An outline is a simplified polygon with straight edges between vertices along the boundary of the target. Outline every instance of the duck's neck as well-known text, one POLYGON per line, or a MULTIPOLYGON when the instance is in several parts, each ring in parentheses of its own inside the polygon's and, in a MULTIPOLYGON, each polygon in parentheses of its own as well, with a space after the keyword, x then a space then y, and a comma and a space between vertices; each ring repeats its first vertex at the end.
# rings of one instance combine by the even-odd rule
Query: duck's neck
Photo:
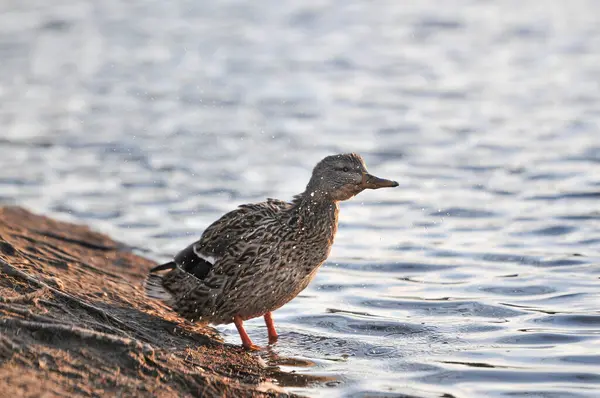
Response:
POLYGON ((317 190, 311 190, 309 185, 306 191, 295 197, 293 202, 294 206, 293 208, 299 220, 299 225, 303 233, 310 237, 323 240, 327 242, 329 246, 332 244, 337 230, 339 208, 338 202, 332 199, 327 195, 317 190))

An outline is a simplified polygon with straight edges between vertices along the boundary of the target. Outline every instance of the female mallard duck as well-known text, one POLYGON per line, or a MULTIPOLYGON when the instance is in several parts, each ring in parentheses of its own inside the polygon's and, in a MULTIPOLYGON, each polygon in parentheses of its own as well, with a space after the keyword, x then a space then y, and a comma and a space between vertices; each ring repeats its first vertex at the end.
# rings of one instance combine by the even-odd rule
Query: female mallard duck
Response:
POLYGON ((224 215, 206 229, 199 240, 186 248, 174 257, 174 261, 153 268, 146 280, 146 293, 149 297, 160 299, 186 319, 203 323, 224 324, 234 322, 246 349, 256 349, 243 326, 243 321, 264 315, 270 343, 274 343, 277 339, 271 312, 281 307, 299 294, 310 283, 319 267, 328 257, 337 230, 338 214, 338 202, 349 199, 364 190, 398 186, 397 182, 376 177, 367 173, 366 167, 360 155, 352 153, 328 156, 316 165, 305 191, 289 202, 273 199, 260 203, 243 205, 224 215), (159 275, 155 272, 169 270, 165 275, 159 275))

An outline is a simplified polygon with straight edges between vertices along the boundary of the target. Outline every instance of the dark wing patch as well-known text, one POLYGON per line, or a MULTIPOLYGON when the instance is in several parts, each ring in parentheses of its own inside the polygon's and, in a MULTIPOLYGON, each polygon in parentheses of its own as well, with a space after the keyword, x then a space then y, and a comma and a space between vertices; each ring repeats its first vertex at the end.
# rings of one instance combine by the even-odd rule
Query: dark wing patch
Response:
POLYGON ((213 264, 205 259, 198 256, 194 250, 195 243, 190 245, 176 255, 174 259, 175 263, 181 267, 185 271, 193 275, 199 279, 204 279, 208 274, 212 268, 213 264))

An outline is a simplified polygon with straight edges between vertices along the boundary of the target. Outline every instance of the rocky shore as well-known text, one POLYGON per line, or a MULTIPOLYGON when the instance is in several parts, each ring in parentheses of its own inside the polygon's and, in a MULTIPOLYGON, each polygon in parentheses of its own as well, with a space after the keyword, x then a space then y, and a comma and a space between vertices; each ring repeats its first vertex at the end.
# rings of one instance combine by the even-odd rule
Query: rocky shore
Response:
POLYGON ((274 366, 266 366, 260 358, 235 346, 224 344, 214 329, 186 323, 162 306, 147 299, 143 294, 142 283, 144 276, 155 263, 134 254, 123 245, 86 227, 57 221, 31 213, 19 207, 0 208, 0 391, 7 396, 51 397, 56 396, 147 396, 173 397, 190 396, 271 397, 290 396, 273 382, 286 375, 274 366))

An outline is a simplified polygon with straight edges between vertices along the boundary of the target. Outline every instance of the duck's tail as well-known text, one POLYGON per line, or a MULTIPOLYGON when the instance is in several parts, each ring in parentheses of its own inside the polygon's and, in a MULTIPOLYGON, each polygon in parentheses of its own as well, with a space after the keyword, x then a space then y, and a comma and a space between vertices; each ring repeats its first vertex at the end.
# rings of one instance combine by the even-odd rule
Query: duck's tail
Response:
POLYGON ((163 275, 156 274, 156 272, 164 270, 171 270, 176 268, 176 264, 173 262, 169 262, 158 266, 151 269, 149 274, 144 282, 144 289, 147 296, 151 298, 157 299, 162 301, 168 305, 172 305, 173 296, 163 285, 163 275))

